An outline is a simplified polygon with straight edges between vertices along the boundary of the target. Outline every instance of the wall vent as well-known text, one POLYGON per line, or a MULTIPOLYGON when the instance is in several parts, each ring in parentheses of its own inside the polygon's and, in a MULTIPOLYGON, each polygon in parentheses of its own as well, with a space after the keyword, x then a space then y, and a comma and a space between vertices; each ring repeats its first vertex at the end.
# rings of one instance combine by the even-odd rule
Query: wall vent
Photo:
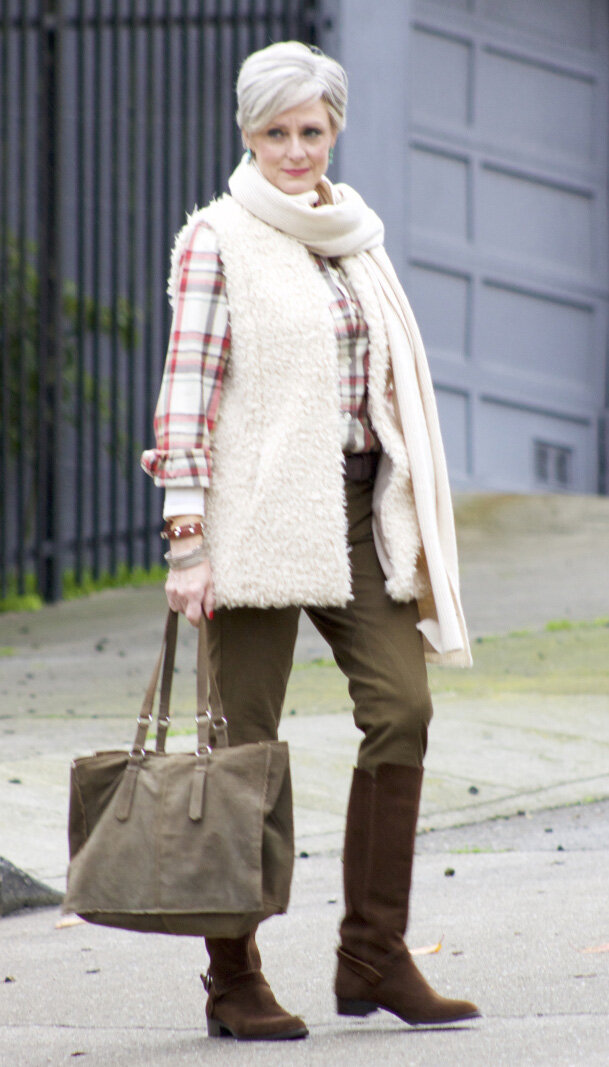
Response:
POLYGON ((533 444, 534 448, 534 476, 535 484, 541 487, 555 491, 567 491, 573 486, 573 449, 565 446, 539 440, 535 440, 533 444))

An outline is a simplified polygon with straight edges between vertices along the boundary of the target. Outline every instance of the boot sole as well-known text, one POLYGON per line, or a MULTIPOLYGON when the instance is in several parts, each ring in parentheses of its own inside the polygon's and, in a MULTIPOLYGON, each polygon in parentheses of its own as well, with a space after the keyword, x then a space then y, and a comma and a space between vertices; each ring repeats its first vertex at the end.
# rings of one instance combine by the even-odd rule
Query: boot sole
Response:
POLYGON ((474 1020, 482 1017, 480 1012, 475 1012, 443 1019, 412 1019, 382 1004, 364 1000, 343 998, 337 998, 337 1015, 364 1017, 380 1009, 386 1011, 412 1026, 422 1026, 449 1025, 453 1023, 474 1020))
POLYGON ((231 1038, 238 1041, 271 1041, 294 1040, 306 1038, 309 1032, 306 1027, 297 1029, 292 1031, 263 1034, 249 1035, 239 1034, 234 1032, 222 1022, 216 1019, 208 1019, 207 1024, 208 1036, 214 1038, 231 1038))

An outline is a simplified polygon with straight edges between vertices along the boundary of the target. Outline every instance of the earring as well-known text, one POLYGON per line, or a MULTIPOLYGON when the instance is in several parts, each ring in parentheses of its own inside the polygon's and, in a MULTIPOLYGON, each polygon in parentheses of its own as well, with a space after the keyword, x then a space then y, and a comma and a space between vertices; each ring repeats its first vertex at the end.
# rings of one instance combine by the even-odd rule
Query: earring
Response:
POLYGON ((329 156, 328 161, 330 166, 333 162, 334 158, 334 148, 332 145, 329 150, 329 156))
POLYGON ((246 156, 246 161, 248 164, 252 162, 253 154, 251 148, 248 147, 245 154, 246 156))

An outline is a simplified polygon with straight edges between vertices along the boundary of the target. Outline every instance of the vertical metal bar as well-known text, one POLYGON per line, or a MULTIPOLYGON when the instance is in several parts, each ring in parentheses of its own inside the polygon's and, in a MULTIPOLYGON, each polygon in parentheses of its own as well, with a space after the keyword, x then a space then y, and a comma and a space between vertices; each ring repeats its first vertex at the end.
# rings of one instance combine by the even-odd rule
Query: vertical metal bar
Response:
POLYGON ((319 47, 323 47, 322 34, 322 14, 320 0, 308 0, 309 15, 306 40, 311 44, 319 47))
POLYGON ((100 386, 100 281, 101 161, 101 132, 102 86, 101 65, 102 33, 101 0, 95 0, 93 36, 92 85, 91 97, 93 102, 91 154, 92 158, 91 196, 92 214, 90 231, 91 235, 91 258, 92 264, 91 293, 93 302, 91 367, 92 379, 91 458, 92 553, 92 570, 94 577, 98 577, 101 570, 101 515, 100 496, 101 480, 100 473, 101 451, 100 386))
MULTIPOLYGON (((146 207, 146 217, 143 239, 143 273, 144 301, 143 350, 144 411, 146 422, 144 439, 148 441, 152 423, 154 378, 153 342, 155 335, 153 328, 153 310, 155 298, 152 266, 153 248, 153 213, 150 209, 154 199, 155 152, 154 135, 155 93, 154 32, 151 18, 146 34, 145 47, 144 112, 145 135, 144 144, 144 203, 146 207)), ((146 478, 144 485, 144 504, 143 509, 145 534, 144 547, 144 566, 149 569, 152 563, 151 538, 153 486, 150 478, 146 478)), ((154 0, 152 0, 150 11, 154 14, 154 0)))
POLYGON ((61 597, 62 585, 61 490, 60 466, 61 454, 62 363, 61 248, 60 203, 61 177, 61 34, 62 0, 41 0, 42 24, 40 39, 40 117, 38 170, 40 239, 39 244, 40 331, 39 342, 40 374, 38 492, 40 502, 44 499, 44 507, 40 511, 38 527, 38 561, 39 589, 46 600, 55 601, 61 597))
MULTIPOLYGON (((283 0, 278 15, 280 26, 280 39, 285 40, 298 39, 298 33, 295 29, 292 8, 292 3, 288 0, 283 0)), ((302 0, 298 5, 299 9, 307 0, 302 0)))
POLYGON ((17 68, 18 127, 16 152, 17 240, 17 286, 15 306, 15 320, 18 332, 15 340, 18 350, 16 407, 17 411, 16 428, 16 475, 15 512, 17 535, 15 557, 18 595, 26 592, 26 546, 32 535, 31 526, 35 504, 35 495, 28 483, 33 475, 34 461, 32 450, 35 430, 31 414, 31 398, 27 396, 31 382, 32 338, 25 327, 27 298, 26 285, 28 253, 26 237, 27 225, 27 185, 25 180, 27 167, 28 99, 29 82, 27 29, 25 24, 20 28, 17 68), (28 508, 28 494, 32 505, 28 508))
POLYGON ((264 34, 263 41, 264 45, 270 45, 273 41, 273 27, 274 21, 273 0, 266 0, 265 9, 261 19, 261 23, 264 28, 263 32, 264 34))
MULTIPOLYGON (((161 134, 159 149, 161 164, 161 213, 162 221, 161 232, 163 244, 163 263, 166 259, 166 250, 170 247, 171 233, 170 191, 171 169, 171 125, 173 93, 172 95, 172 85, 173 65, 172 60, 172 39, 170 14, 171 10, 171 0, 165 0, 164 11, 164 36, 162 52, 163 59, 159 63, 159 84, 164 87, 161 108, 161 134)), ((169 330, 169 309, 166 299, 162 306, 162 336, 165 341, 169 330)))
POLYGON ((110 273, 110 446, 109 513, 109 569, 112 574, 116 573, 118 564, 117 537, 119 524, 118 505, 119 416, 118 306, 119 286, 118 278, 119 266, 119 174, 121 143, 119 107, 119 63, 120 59, 119 6, 118 0, 113 0, 111 17, 110 98, 110 217, 109 223, 110 241, 109 263, 110 273))
POLYGON ((180 192, 180 211, 183 212, 187 206, 192 210, 192 205, 187 203, 189 183, 188 179, 189 169, 189 155, 188 148, 191 113, 188 106, 190 69, 189 64, 188 16, 188 0, 182 0, 182 26, 180 38, 180 148, 179 156, 180 192))
POLYGON ((85 86, 85 50, 86 44, 83 0, 78 0, 75 32, 76 36, 76 135, 75 139, 76 157, 76 278, 77 292, 75 425, 76 447, 75 463, 76 467, 75 502, 75 556, 74 565, 76 582, 81 585, 84 575, 85 486, 85 459, 86 449, 85 426, 85 293, 85 234, 86 230, 84 206, 86 173, 85 167, 86 151, 86 120, 87 98, 85 86))
POLYGON ((136 209, 137 205, 136 186, 137 180, 136 157, 137 119, 136 108, 137 86, 137 53, 136 0, 131 0, 129 11, 129 32, 127 98, 127 264, 126 262, 128 313, 132 326, 129 335, 127 358, 126 450, 126 505, 127 541, 126 552, 128 568, 132 569, 135 563, 135 443, 136 395, 135 372, 136 361, 133 316, 135 311, 136 293, 136 254, 137 228, 136 209))
POLYGON ((231 81, 227 87, 227 120, 230 124, 231 136, 231 171, 236 164, 242 153, 241 136, 238 128, 233 118, 234 110, 233 102, 235 85, 241 57, 239 43, 240 5, 239 0, 233 0, 232 7, 230 32, 231 50, 230 69, 232 73, 231 81))
POLYGON ((8 45, 9 25, 7 0, 3 0, 2 19, 0 26, 0 307, 3 311, 0 335, 0 359, 1 363, 0 400, 1 423, 0 428, 0 484, 2 488, 0 495, 0 597, 6 597, 8 590, 8 553, 6 491, 8 484, 10 437, 11 368, 10 363, 7 296, 8 259, 8 199, 7 195, 9 150, 8 145, 8 45))
POLYGON ((224 176, 223 157, 224 142, 223 113, 222 103, 223 95, 223 75, 225 59, 224 54, 222 24, 222 0, 217 0, 216 4, 214 29, 216 42, 214 70, 214 89, 213 110, 214 132, 214 195, 218 195, 222 189, 224 176))
POLYGON ((206 0, 200 0, 200 19, 198 39, 198 59, 196 71, 196 98, 200 111, 196 126, 196 164, 195 169, 197 200, 198 205, 207 202, 204 187, 204 168, 203 164, 204 152, 204 128, 206 123, 207 103, 205 85, 205 40, 207 15, 206 6, 206 0))
POLYGON ((292 33, 299 40, 309 44, 308 25, 308 10, 310 7, 310 0, 303 0, 303 3, 295 5, 296 10, 291 13, 293 26, 292 33))
POLYGON ((248 50, 248 54, 260 47, 260 38, 258 30, 259 24, 259 20, 257 0, 250 0, 250 40, 248 50))

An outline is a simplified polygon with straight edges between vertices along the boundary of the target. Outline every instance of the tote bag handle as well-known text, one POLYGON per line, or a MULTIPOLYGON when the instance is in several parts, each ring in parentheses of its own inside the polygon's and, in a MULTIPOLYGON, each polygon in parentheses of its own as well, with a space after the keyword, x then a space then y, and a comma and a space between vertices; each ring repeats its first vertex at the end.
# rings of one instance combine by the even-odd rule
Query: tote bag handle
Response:
MULTIPOLYGON (((157 716, 156 753, 164 753, 166 738, 170 721, 170 703, 177 642, 178 613, 170 609, 167 615, 161 648, 145 693, 137 724, 136 732, 131 751, 132 756, 143 756, 149 728, 153 720, 153 706, 159 678, 161 676, 160 696, 157 716)), ((216 747, 228 747, 227 723, 224 717, 213 719, 208 703, 209 693, 207 662, 206 620, 202 617, 198 631, 196 696, 197 700, 195 719, 197 730, 197 752, 201 754, 210 750, 210 732, 214 731, 216 747)))

